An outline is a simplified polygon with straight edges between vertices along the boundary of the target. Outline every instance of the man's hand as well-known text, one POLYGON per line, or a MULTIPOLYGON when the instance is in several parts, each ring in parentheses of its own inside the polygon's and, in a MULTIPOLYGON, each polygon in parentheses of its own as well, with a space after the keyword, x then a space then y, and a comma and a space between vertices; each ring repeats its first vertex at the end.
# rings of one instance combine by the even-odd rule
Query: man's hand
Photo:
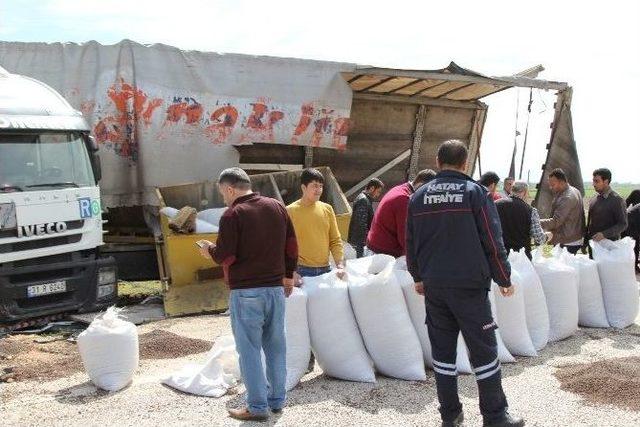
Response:
POLYGON ((289 297, 293 291, 294 285, 294 279, 292 278, 288 278, 284 277, 283 280, 284 291, 285 297, 289 297))
POLYGON ((594 235, 593 235, 592 239, 597 242, 601 242, 599 241, 606 239, 602 232, 599 232, 594 235))
POLYGON ((206 240, 202 240, 201 242, 205 244, 200 248, 200 253, 203 257, 207 259, 212 260, 212 257, 210 252, 210 248, 215 248, 215 244, 211 242, 206 240))
POLYGON ((294 272, 293 277, 293 282, 294 286, 299 287, 301 287, 303 284, 303 280, 299 273, 298 272, 294 272))
POLYGON ((346 280, 346 273, 345 269, 344 264, 343 262, 339 262, 337 263, 336 264, 336 276, 341 280, 346 280))
POLYGON ((551 241, 553 237, 553 233, 548 231, 544 233, 546 235, 547 241, 551 241))
POLYGON ((424 296, 424 287, 423 282, 415 282, 414 284, 414 288, 417 294, 424 296))
POLYGON ((501 295, 504 297, 510 297, 515 294, 515 289, 513 285, 508 286, 510 287, 503 287, 501 286, 499 287, 501 295))

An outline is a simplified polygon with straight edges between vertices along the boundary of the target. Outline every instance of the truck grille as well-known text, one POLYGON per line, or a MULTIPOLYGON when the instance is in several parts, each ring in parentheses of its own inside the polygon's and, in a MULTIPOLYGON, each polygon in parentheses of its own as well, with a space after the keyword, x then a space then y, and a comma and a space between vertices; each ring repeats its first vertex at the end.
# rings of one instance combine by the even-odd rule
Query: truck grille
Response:
POLYGON ((15 252, 38 249, 69 244, 76 243, 80 241, 83 236, 80 234, 73 235, 47 238, 29 241, 11 243, 7 244, 0 244, 0 253, 8 253, 15 252))

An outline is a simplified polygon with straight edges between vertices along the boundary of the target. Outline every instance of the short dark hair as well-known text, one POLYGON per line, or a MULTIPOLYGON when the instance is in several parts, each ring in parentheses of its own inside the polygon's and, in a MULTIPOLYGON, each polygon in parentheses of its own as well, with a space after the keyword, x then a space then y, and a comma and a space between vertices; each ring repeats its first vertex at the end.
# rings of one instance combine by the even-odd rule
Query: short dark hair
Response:
POLYGON ((640 204, 640 189, 634 189, 629 195, 626 200, 627 207, 634 206, 637 204, 640 204))
POLYGON ((373 189, 377 189, 384 188, 384 184, 383 183, 380 179, 376 178, 371 178, 365 187, 365 190, 373 189))
POLYGON ((226 184, 232 187, 237 189, 246 190, 251 188, 251 182, 249 177, 247 173, 242 169, 238 167, 234 167, 223 170, 221 173, 218 180, 218 185, 226 184))
POLYGON ((437 173, 431 169, 426 169, 419 171, 415 178, 414 178, 412 182, 415 183, 421 182, 426 184, 432 180, 436 177, 437 173))
POLYGON ((486 187, 488 187, 493 184, 497 185, 500 181, 500 179, 496 172, 489 171, 482 174, 478 182, 482 185, 486 187))
POLYGON ((507 176, 504 180, 505 182, 508 181, 514 181, 515 183, 515 178, 510 176, 508 178, 507 176))
POLYGON ((316 181, 324 185, 324 178, 322 174, 316 169, 312 168, 307 168, 302 171, 300 179, 302 185, 308 186, 311 182, 316 181))
POLYGON ((593 172, 593 176, 600 176, 602 180, 607 180, 610 184, 611 182, 612 174, 610 170, 606 168, 598 168, 593 172))
POLYGON ((441 144, 438 149, 437 156, 440 164, 455 166, 462 166, 467 161, 468 153, 466 145, 461 140, 448 140, 441 144))
POLYGON ((554 168, 549 175, 550 178, 553 177, 557 179, 562 181, 567 182, 567 178, 565 173, 563 169, 559 168, 554 168))

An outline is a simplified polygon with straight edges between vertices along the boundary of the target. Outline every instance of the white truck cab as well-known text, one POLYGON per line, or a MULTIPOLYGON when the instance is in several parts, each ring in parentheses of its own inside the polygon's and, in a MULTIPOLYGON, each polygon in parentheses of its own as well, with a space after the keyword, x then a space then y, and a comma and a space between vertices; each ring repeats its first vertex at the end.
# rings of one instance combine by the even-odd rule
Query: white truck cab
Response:
POLYGON ((65 99, 50 87, 34 79, 9 73, 0 68, 0 322, 9 322, 72 311, 91 311, 114 304, 117 297, 117 272, 113 258, 100 257, 99 248, 103 243, 102 213, 98 183, 101 173, 97 146, 89 134, 90 128, 80 113, 72 108, 65 99))

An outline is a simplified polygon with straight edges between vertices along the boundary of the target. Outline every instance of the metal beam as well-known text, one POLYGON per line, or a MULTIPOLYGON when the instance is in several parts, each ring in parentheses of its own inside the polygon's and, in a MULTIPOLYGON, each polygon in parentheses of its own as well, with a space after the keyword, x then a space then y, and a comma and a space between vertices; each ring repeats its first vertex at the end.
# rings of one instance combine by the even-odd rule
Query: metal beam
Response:
POLYGON ((347 198, 354 194, 362 188, 373 178, 378 177, 406 159, 411 155, 411 149, 407 149, 395 158, 365 178, 353 187, 348 190, 344 193, 347 198))
POLYGON ((468 101, 460 101, 444 99, 438 99, 418 96, 414 97, 398 95, 368 94, 353 92, 353 100, 365 100, 387 102, 391 102, 406 103, 416 105, 421 105, 436 106, 452 108, 457 108, 476 109, 480 106, 486 105, 476 100, 468 101))
POLYGON ((422 140, 426 119, 427 109, 425 105, 420 105, 416 118, 416 122, 410 162, 408 173, 408 177, 411 182, 417 174, 418 170, 420 154, 420 149, 422 144, 422 140))
POLYGON ((309 146, 305 146, 304 151, 304 156, 305 154, 304 161, 304 168, 308 168, 312 167, 313 163, 313 147, 309 146))
POLYGON ((240 163, 239 167, 246 170, 274 171, 290 171, 301 170, 304 166, 300 164, 281 164, 259 163, 240 163))
POLYGON ((357 69, 353 72, 357 75, 375 75, 414 78, 435 80, 456 81, 502 86, 506 85, 520 87, 530 87, 549 90, 563 90, 567 88, 568 84, 564 82, 549 81, 520 76, 494 77, 471 76, 456 74, 452 74, 415 70, 404 70, 380 68, 366 68, 362 69, 357 69))

